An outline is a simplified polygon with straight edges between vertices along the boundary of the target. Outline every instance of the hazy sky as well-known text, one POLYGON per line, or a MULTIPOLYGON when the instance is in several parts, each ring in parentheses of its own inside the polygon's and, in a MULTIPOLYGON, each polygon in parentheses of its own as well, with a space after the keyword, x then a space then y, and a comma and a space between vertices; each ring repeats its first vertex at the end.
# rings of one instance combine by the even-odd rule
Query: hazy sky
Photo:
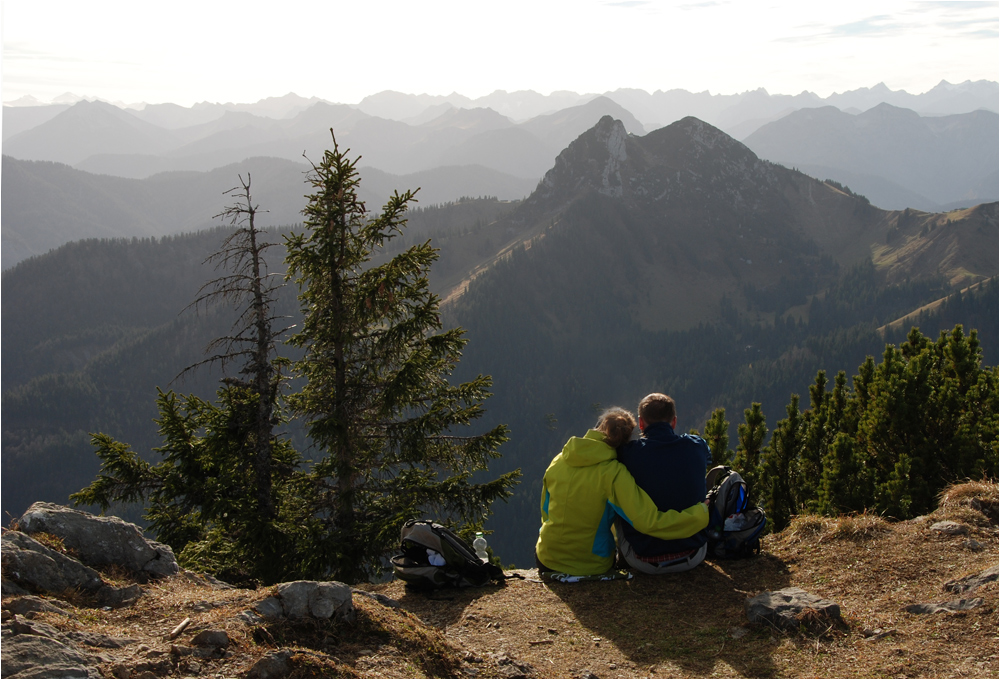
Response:
POLYGON ((166 2, 94 0, 2 0, 3 63, 2 100, 10 101, 28 93, 44 101, 66 92, 131 103, 218 101, 249 102, 290 92, 350 104, 386 88, 411 93, 447 94, 455 91, 473 98, 498 90, 603 92, 620 88, 705 90, 727 94, 763 87, 772 93, 794 94, 808 89, 822 96, 885 82, 890 88, 922 93, 942 81, 999 80, 998 2, 754 0, 681 1, 637 0, 494 0, 422 1, 357 0, 237 2, 173 0, 166 2))

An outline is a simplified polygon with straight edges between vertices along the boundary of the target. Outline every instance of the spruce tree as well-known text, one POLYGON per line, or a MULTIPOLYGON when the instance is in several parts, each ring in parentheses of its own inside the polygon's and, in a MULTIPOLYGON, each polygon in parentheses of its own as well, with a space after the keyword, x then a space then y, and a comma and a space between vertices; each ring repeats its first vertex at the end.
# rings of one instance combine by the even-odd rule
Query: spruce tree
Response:
POLYGON ((442 330, 438 297, 429 291, 427 273, 437 254, 428 241, 415 245, 377 267, 371 264, 373 254, 404 229, 406 207, 415 200, 413 192, 393 193, 378 215, 371 215, 357 194, 359 180, 355 165, 334 141, 333 146, 313 168, 307 180, 313 189, 304 212, 304 232, 287 237, 288 277, 297 282, 304 319, 301 329, 290 341, 305 352, 294 368, 304 386, 289 402, 305 420, 309 435, 321 456, 310 473, 318 493, 314 511, 324 524, 309 559, 312 571, 354 583, 380 573, 406 519, 424 515, 480 527, 493 501, 509 496, 519 472, 476 483, 472 474, 485 469, 507 437, 503 424, 479 435, 463 435, 463 428, 482 415, 491 380, 483 376, 456 386, 448 381, 466 342, 461 329, 442 330))

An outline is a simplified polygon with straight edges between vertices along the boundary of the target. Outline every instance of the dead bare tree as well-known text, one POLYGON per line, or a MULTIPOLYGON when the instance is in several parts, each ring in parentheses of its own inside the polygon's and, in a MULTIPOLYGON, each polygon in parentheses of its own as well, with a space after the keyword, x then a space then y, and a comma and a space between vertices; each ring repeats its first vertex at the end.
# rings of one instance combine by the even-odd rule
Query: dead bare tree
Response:
POLYGON ((278 291, 283 285, 283 275, 270 272, 264 255, 266 250, 278 244, 262 238, 266 232, 257 228, 255 218, 261 210, 252 200, 251 177, 248 172, 246 179, 239 175, 240 185, 223 193, 235 197, 235 202, 213 218, 225 220, 234 229, 218 250, 204 261, 227 273, 203 285, 191 306, 199 307, 222 301, 240 311, 228 335, 214 339, 207 348, 208 358, 187 368, 184 372, 207 363, 218 363, 224 371, 235 362, 241 363, 240 377, 225 377, 227 386, 243 388, 255 396, 255 412, 243 414, 232 427, 241 429, 250 425, 254 451, 253 461, 257 503, 263 520, 272 520, 276 513, 272 491, 272 448, 276 406, 283 377, 281 369, 287 362, 275 356, 276 339, 292 327, 284 326, 277 329, 278 321, 287 318, 273 314, 278 291))

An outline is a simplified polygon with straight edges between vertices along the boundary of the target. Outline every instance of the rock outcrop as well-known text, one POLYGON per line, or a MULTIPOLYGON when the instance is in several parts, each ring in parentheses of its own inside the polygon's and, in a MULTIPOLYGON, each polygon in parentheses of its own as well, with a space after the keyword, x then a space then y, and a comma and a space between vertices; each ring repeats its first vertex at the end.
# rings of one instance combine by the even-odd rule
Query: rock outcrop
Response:
POLYGON ((180 570, 170 546, 144 538, 139 527, 115 517, 102 517, 51 503, 37 502, 32 505, 18 521, 18 529, 27 534, 42 532, 56 536, 61 539, 66 547, 77 554, 82 563, 94 567, 116 564, 135 572, 144 572, 160 576, 175 574, 180 570))
POLYGON ((295 581, 278 584, 275 588, 275 594, 257 603, 253 608, 253 612, 266 619, 282 618, 299 619, 310 617, 317 619, 335 619, 345 621, 353 621, 355 616, 351 587, 339 582, 295 581))
POLYGON ((17 595, 32 592, 60 595, 73 589, 96 598, 98 605, 118 607, 141 596, 141 587, 137 584, 121 588, 108 584, 95 569, 115 565, 147 578, 177 574, 179 567, 170 547, 144 538, 139 527, 115 517, 101 517, 54 504, 40 502, 32 505, 16 523, 18 529, 4 532, 2 538, 3 595, 17 595), (65 549, 65 553, 45 545, 30 534, 52 543, 43 536, 54 537, 65 549))
POLYGON ((751 623, 770 623, 783 630, 797 630, 801 624, 809 625, 819 623, 839 623, 841 620, 840 605, 811 594, 798 587, 789 587, 775 591, 766 591, 746 600, 746 614, 751 623))
POLYGON ((31 621, 24 622, 15 619, 2 624, 2 654, 0 658, 0 673, 5 678, 93 678, 102 677, 97 667, 99 659, 85 653, 72 641, 48 624, 31 621))

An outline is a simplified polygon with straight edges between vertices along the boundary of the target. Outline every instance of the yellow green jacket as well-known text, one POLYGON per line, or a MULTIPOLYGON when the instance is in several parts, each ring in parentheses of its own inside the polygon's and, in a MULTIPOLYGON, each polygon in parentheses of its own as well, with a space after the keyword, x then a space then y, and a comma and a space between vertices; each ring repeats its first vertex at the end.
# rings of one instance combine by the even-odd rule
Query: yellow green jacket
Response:
POLYGON ((705 528, 709 517, 707 507, 701 503, 681 511, 659 512, 654 502, 635 482, 630 473, 617 459, 615 450, 605 443, 603 432, 591 430, 582 438, 572 437, 553 460, 545 472, 541 497, 541 514, 542 522, 536 547, 537 558, 550 569, 574 575, 591 575, 606 572, 614 566, 615 542, 611 527, 616 514, 645 534, 666 540, 686 538, 705 528))

